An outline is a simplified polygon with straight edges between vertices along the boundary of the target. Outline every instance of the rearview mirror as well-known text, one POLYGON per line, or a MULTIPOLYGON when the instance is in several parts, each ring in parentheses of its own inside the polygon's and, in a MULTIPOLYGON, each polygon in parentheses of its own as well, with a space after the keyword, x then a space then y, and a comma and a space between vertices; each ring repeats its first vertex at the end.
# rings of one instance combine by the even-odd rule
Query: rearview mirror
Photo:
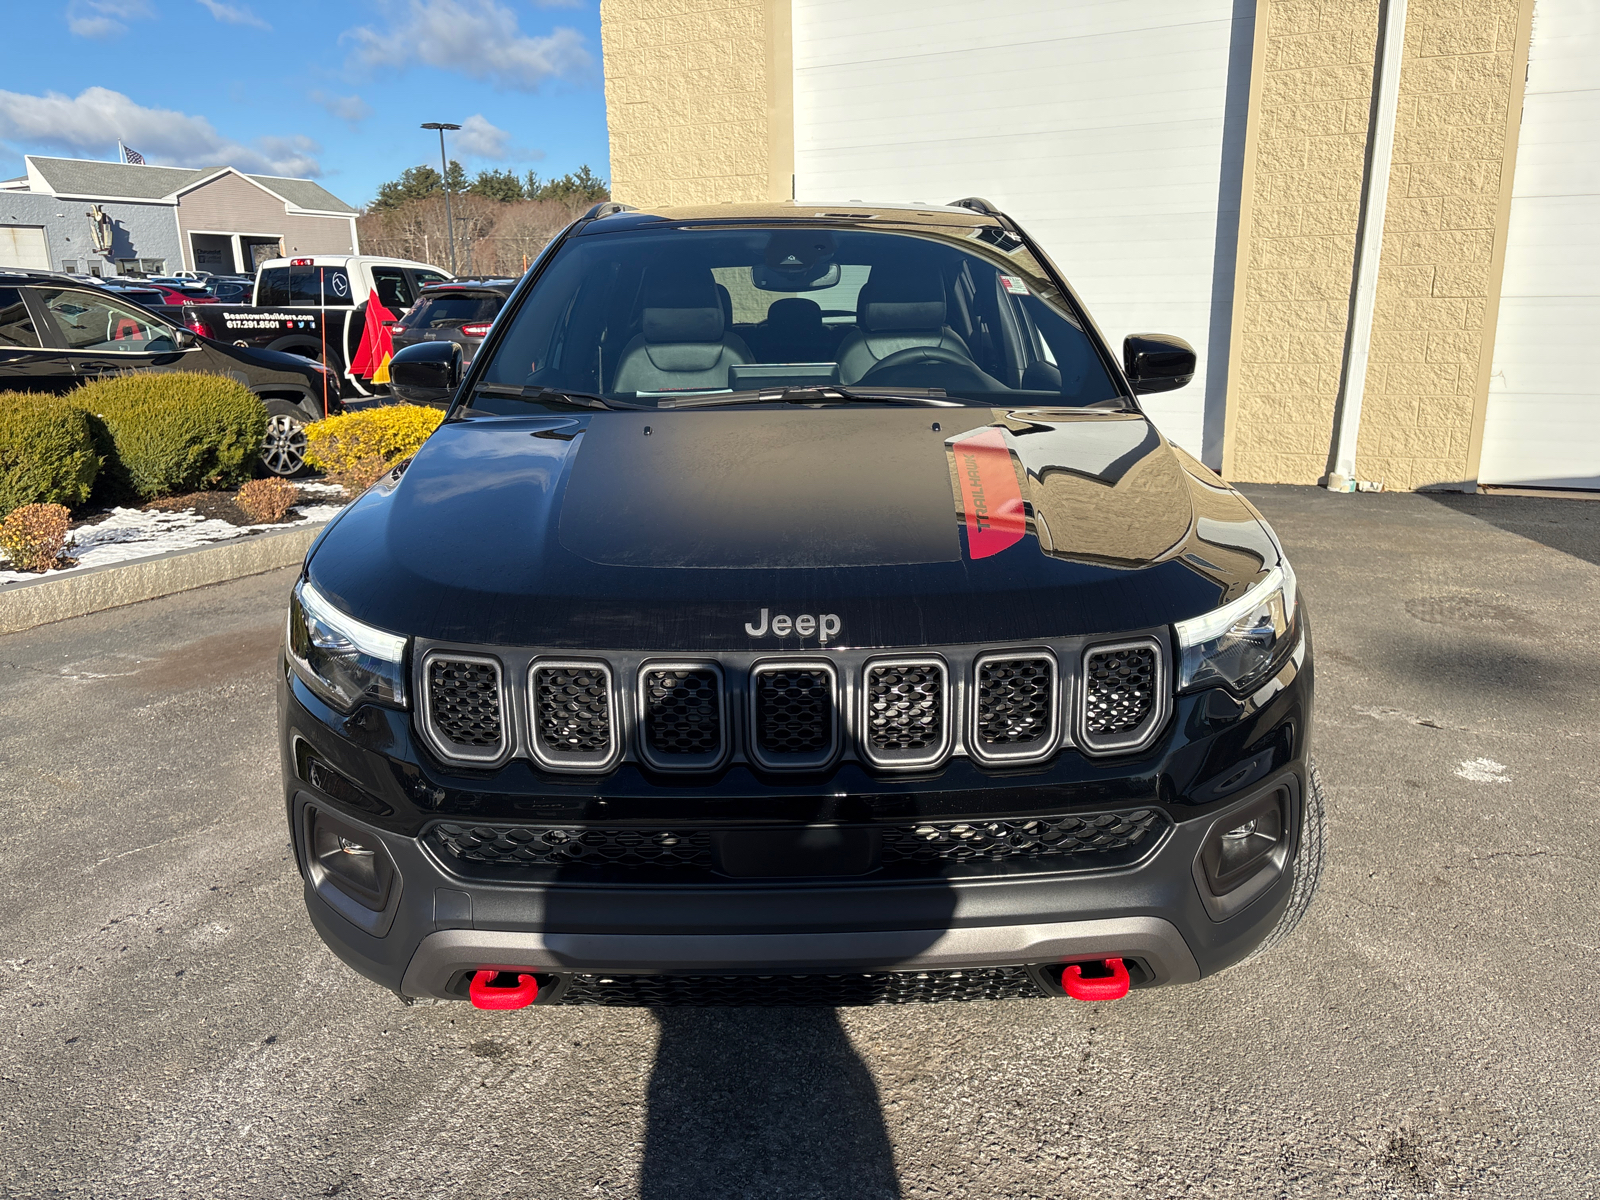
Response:
POLYGON ((1198 359, 1191 345, 1184 340, 1170 335, 1143 334, 1127 336, 1124 341, 1124 370, 1136 394, 1143 394, 1175 390, 1192 382, 1198 359))
POLYGON ((410 403, 441 405, 449 402, 463 375, 463 357, 461 344, 451 341, 423 342, 406 347, 395 353, 390 363, 390 390, 400 399, 410 403))
POLYGON ((198 345, 198 338, 193 331, 185 327, 178 327, 173 330, 173 342, 177 349, 186 350, 198 345))

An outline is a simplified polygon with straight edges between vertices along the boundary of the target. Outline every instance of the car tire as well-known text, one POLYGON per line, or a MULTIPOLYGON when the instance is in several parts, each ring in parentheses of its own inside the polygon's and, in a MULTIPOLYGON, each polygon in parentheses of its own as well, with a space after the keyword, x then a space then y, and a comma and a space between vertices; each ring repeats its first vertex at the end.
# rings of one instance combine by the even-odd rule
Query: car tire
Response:
POLYGON ((1325 796, 1316 764, 1312 762, 1309 767, 1307 797, 1304 806, 1300 844, 1293 864, 1294 876, 1289 902, 1278 922, 1260 945, 1243 961, 1248 962, 1274 949, 1289 937, 1301 922, 1311 905, 1320 883, 1324 868, 1327 840, 1325 796))
POLYGON ((307 441, 304 430, 307 423, 303 411, 297 406, 285 400, 267 400, 265 404, 268 417, 268 425, 260 456, 261 467, 266 474, 289 479, 307 472, 305 456, 307 441))

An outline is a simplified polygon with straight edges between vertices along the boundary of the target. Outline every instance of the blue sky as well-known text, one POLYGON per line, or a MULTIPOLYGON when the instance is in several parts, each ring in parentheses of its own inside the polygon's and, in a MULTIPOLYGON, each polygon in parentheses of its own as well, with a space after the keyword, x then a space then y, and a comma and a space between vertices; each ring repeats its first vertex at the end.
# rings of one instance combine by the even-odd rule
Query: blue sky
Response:
POLYGON ((438 135, 417 128, 425 120, 462 123, 449 148, 471 173, 488 166, 557 176, 586 163, 609 179, 597 0, 66 0, 53 4, 7 4, 6 32, 11 49, 0 77, 0 178, 23 174, 25 152, 114 160, 118 136, 156 165, 202 166, 227 163, 252 172, 312 176, 353 205, 371 200, 379 184, 420 162, 438 166, 438 135))

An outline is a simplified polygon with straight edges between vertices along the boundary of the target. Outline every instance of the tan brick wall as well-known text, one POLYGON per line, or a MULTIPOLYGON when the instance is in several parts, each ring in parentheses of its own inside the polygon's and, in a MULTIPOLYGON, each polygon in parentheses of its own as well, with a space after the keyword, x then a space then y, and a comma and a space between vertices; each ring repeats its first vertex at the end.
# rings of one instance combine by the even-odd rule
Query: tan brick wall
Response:
POLYGON ((1476 479, 1476 451, 1492 353, 1527 46, 1527 22, 1532 0, 1409 0, 1395 139, 1369 365, 1356 463, 1358 477, 1382 480, 1388 489, 1414 490, 1432 485, 1457 486, 1476 479))
POLYGON ((1253 102, 1244 188, 1224 471, 1232 480, 1313 483, 1325 474, 1344 348, 1357 231, 1378 24, 1377 0, 1258 0, 1253 102))
POLYGON ((792 159, 792 73, 789 63, 789 0, 601 0, 602 36, 614 198, 641 206, 787 198, 792 159), (790 129, 787 145, 781 135, 785 120, 790 129), (791 163, 779 161, 787 151, 791 163))

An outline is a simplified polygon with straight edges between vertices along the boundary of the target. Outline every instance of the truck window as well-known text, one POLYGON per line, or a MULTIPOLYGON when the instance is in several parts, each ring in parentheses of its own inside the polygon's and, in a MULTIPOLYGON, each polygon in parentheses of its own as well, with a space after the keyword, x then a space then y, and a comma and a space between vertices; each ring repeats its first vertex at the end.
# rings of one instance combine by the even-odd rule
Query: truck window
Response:
POLYGON ((398 268, 388 267, 373 267, 372 272, 375 289, 383 306, 392 311, 409 308, 413 301, 412 292, 404 271, 398 268))
POLYGON ((297 305, 302 306, 348 306, 353 303, 348 275, 343 267, 316 266, 312 267, 277 267, 263 269, 260 274, 257 304, 263 306, 297 305))

